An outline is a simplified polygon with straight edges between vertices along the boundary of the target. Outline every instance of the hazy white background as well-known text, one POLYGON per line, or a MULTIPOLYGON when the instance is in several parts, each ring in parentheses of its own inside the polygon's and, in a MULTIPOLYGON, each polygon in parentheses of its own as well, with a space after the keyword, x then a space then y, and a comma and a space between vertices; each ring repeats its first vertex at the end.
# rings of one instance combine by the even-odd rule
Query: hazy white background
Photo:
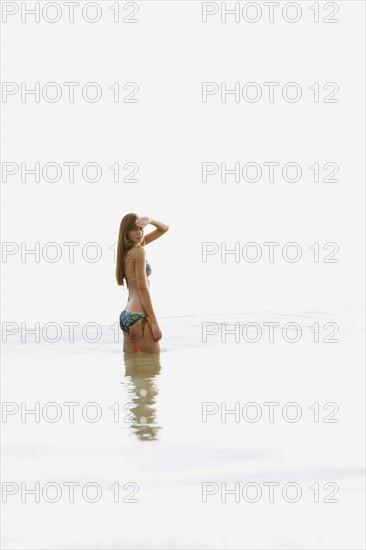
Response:
POLYGON ((2 81, 26 82, 31 89, 35 82, 99 82, 105 94, 97 104, 86 103, 77 91, 75 104, 68 103, 65 94, 58 104, 36 103, 31 96, 22 104, 18 94, 3 104, 3 161, 28 164, 71 161, 100 163, 104 175, 98 183, 87 183, 78 175, 72 184, 64 177, 59 183, 34 182, 31 175, 24 184, 14 175, 2 188, 2 241, 26 242, 29 248, 55 241, 62 245, 63 257, 57 263, 35 262, 31 255, 21 264, 19 253, 3 264, 3 319, 18 322, 78 321, 115 322, 128 297, 116 283, 112 246, 117 241, 120 219, 130 210, 170 224, 170 232, 147 248, 147 256, 152 266, 151 291, 157 317, 197 313, 244 312, 249 309, 304 308, 360 305, 363 293, 363 230, 364 174, 362 153, 364 148, 364 79, 363 2, 340 2, 339 24, 313 24, 308 2, 302 2, 303 18, 296 24, 285 23, 278 13, 274 24, 270 24, 264 8, 262 20, 256 24, 228 22, 222 25, 219 15, 201 23, 201 2, 139 2, 138 24, 113 23, 108 1, 103 3, 103 18, 96 24, 85 23, 76 9, 76 23, 68 24, 65 10, 59 23, 21 23, 16 15, 3 25, 2 81), (263 98, 258 103, 219 101, 219 94, 202 104, 200 87, 203 81, 227 82, 228 88, 239 82, 297 82, 305 94, 297 104, 285 102, 277 89, 275 104, 263 98), (259 183, 236 183, 230 175, 226 184, 211 177, 206 184, 201 182, 201 162, 233 163, 298 162, 304 170, 299 183, 285 183, 279 173, 275 183, 268 183, 265 170, 259 183), (228 248, 251 241, 299 242, 304 256, 296 265, 284 261, 278 249, 275 262, 235 263, 232 254, 221 264, 219 254, 202 263, 202 241, 226 242, 228 248), (78 246, 74 263, 69 263, 64 242, 98 242, 103 248, 103 258, 97 263, 85 262, 78 246), (108 167, 115 163, 137 162, 140 167, 138 184, 114 183, 108 167), (108 87, 113 83, 138 82, 139 103, 113 103, 108 87), (330 241, 339 243, 338 264, 314 263, 309 248, 315 241, 322 245, 330 241), (334 161, 340 166, 339 183, 314 183, 308 166, 334 161), (314 103, 309 88, 314 83, 338 82, 338 103, 314 103))
POLYGON ((53 184, 15 177, 2 184, 2 242, 26 243, 27 249, 57 241, 65 254, 58 263, 36 262, 31 255, 22 263, 19 254, 3 260, 2 319, 16 323, 93 322, 103 324, 104 339, 90 344, 77 330, 75 342, 69 343, 66 330, 55 344, 29 337, 24 345, 16 333, 3 348, 3 400, 27 403, 99 402, 107 413, 101 423, 21 422, 16 414, 4 426, 4 479, 29 482, 100 481, 107 495, 112 482, 137 481, 141 487, 140 506, 120 507, 105 499, 94 507, 85 502, 24 505, 16 494, 4 509, 3 548, 167 548, 253 548, 333 550, 364 549, 364 328, 362 319, 364 296, 364 2, 337 2, 339 24, 324 24, 324 2, 320 2, 321 23, 312 23, 311 2, 301 2, 304 17, 296 24, 285 23, 277 10, 276 22, 269 24, 265 6, 259 23, 221 23, 219 15, 201 23, 201 2, 140 1, 137 24, 112 23, 111 2, 103 2, 103 19, 94 25, 84 22, 76 8, 76 23, 68 24, 65 10, 60 23, 21 23, 18 15, 2 25, 2 80, 34 86, 34 82, 99 82, 105 94, 98 104, 89 104, 80 97, 71 105, 65 97, 57 104, 21 102, 18 94, 2 104, 3 131, 2 162, 33 163, 96 162, 103 168, 103 179, 91 185, 79 177, 53 184), (116 342, 111 331, 127 301, 127 293, 116 284, 113 251, 122 217, 131 210, 171 225, 168 233, 147 247, 153 305, 163 330, 159 369, 141 369, 139 353, 134 369, 122 355, 122 332, 116 342), (205 482, 296 481, 304 487, 305 498, 298 503, 223 504, 216 498, 203 505, 201 483, 205 482), (218 416, 203 424, 201 414, 202 402, 226 403, 269 402, 299 402, 305 415, 300 422, 221 423, 218 416), (258 183, 201 181, 201 162, 259 162, 300 163, 304 176, 299 183, 268 182, 265 171, 258 183), (218 95, 202 104, 201 87, 204 81, 234 82, 298 82, 305 94, 297 104, 285 102, 277 89, 275 104, 263 98, 257 103, 220 102, 218 95), (203 343, 201 321, 299 323, 304 335, 296 345, 285 341, 277 329, 275 343, 269 344, 266 332, 258 343, 221 343, 219 334, 203 343), (110 423, 107 409, 112 403, 129 404, 131 400, 139 406, 151 405, 151 424, 159 429, 157 439, 144 442, 137 437, 141 410, 132 423, 110 423), (228 248, 254 241, 263 247, 264 256, 258 263, 236 262, 231 254, 223 264, 219 254, 202 262, 202 242, 226 243, 228 248), (341 499, 337 505, 311 502, 307 485, 315 482, 339 482, 341 499), (274 264, 267 261, 267 241, 301 244, 304 256, 296 265, 284 261, 279 249, 274 264), (74 264, 69 262, 64 242, 99 243, 104 253, 99 263, 86 263, 77 247, 74 264), (139 103, 114 103, 108 87, 116 83, 137 82, 139 103), (339 183, 314 183, 308 167, 316 163, 337 162, 339 183), (339 405, 338 423, 311 422, 311 404, 334 402, 339 405), (114 183, 109 165, 139 163, 138 184, 114 183), (338 103, 314 103, 310 87, 318 81, 321 89, 328 81, 339 84, 338 103), (337 242, 339 263, 314 263, 310 245, 337 242), (338 344, 325 343, 327 321, 339 324, 338 344), (320 342, 315 344, 311 328, 320 323, 320 342))

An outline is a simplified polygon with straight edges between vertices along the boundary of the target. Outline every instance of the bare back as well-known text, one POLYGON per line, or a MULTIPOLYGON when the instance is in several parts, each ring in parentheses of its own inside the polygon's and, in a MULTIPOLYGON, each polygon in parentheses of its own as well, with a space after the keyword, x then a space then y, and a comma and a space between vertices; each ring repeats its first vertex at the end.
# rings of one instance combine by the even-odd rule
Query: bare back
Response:
MULTIPOLYGON (((125 277, 126 276, 129 293, 129 297, 125 309, 132 312, 139 313, 146 313, 142 305, 139 291, 137 287, 136 270, 136 261, 142 261, 141 255, 137 249, 142 245, 132 247, 127 253, 124 262, 125 277)), ((146 277, 148 288, 150 284, 148 277, 146 277)))

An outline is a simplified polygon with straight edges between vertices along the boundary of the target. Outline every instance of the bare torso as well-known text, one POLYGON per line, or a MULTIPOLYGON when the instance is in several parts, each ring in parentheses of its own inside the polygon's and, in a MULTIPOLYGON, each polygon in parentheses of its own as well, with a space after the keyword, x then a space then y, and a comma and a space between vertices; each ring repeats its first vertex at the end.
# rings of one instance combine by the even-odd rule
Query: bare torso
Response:
MULTIPOLYGON (((126 255, 124 267, 128 286, 129 295, 127 303, 124 309, 127 311, 137 313, 146 313, 142 305, 139 292, 137 287, 137 283, 135 273, 135 262, 128 260, 134 251, 134 247, 128 251, 126 255)), ((147 281, 149 287, 150 285, 149 278, 147 277, 147 281)))

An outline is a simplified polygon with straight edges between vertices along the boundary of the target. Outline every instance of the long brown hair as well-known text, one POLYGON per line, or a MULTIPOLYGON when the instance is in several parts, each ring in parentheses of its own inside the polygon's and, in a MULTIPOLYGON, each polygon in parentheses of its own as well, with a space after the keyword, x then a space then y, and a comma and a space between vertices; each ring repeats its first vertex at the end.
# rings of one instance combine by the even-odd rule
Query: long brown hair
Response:
MULTIPOLYGON (((138 218, 138 214, 134 213, 127 213, 122 219, 120 225, 119 231, 117 251, 116 268, 116 278, 118 286, 124 286, 124 278, 127 284, 127 280, 124 268, 124 261, 127 253, 134 245, 128 238, 129 231, 136 229, 136 219, 138 218)), ((145 244, 145 239, 144 236, 141 245, 144 246, 145 244)))

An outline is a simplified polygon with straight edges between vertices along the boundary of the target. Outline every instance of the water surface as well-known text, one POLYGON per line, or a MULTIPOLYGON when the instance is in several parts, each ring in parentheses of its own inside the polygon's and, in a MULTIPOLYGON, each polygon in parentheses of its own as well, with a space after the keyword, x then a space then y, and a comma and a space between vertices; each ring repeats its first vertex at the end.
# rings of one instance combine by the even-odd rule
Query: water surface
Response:
MULTIPOLYGON (((59 502, 35 501, 29 496, 24 504, 17 493, 3 505, 3 548, 10 549, 224 548, 325 549, 363 548, 363 397, 364 329, 361 310, 342 308, 332 311, 254 311, 229 315, 169 317, 159 320, 163 333, 160 354, 122 353, 122 335, 103 325, 103 338, 94 343, 84 341, 79 330, 71 344, 65 334, 59 342, 22 343, 14 339, 3 345, 3 401, 33 407, 37 401, 42 412, 38 423, 29 414, 22 423, 20 412, 9 416, 3 424, 3 480, 30 486, 55 482, 63 489, 59 502), (258 323, 264 331, 257 343, 242 340, 236 344, 233 336, 222 343, 220 330, 203 342, 202 323, 242 327, 250 322, 258 323), (266 493, 255 503, 229 493, 222 503, 221 482, 229 489, 255 482, 264 491, 268 482, 280 483, 278 496, 270 503, 266 493), (282 487, 289 482, 296 482, 302 489, 301 499, 292 503, 281 498, 282 487), (282 338, 283 325, 294 322, 303 329, 300 341, 291 343, 282 338), (102 491, 100 500, 94 503, 84 501, 80 488, 93 481, 102 491), (325 483, 338 483, 337 503, 323 502, 332 490, 323 488, 325 483), (78 482, 74 503, 69 503, 66 482, 78 482), (332 322, 338 323, 337 343, 323 341, 332 333, 332 322), (203 483, 211 483, 211 489, 219 488, 203 502, 203 483), (271 344, 268 331, 263 322, 278 322, 271 344), (295 402, 302 415, 296 423, 288 420, 297 411, 286 404, 295 402), (269 421, 268 403, 277 403, 273 422, 269 421), (320 502, 314 503, 314 484, 319 483, 320 502), (314 323, 319 323, 320 342, 314 342, 314 323), (74 422, 70 421, 68 403, 74 403, 74 422), (57 413, 62 414, 56 423, 51 420, 57 413), (114 502, 118 486, 120 502, 114 502), (326 416, 339 422, 324 422, 326 416), (318 410, 319 422, 313 421, 318 410)), ((252 326, 247 337, 255 339, 256 329, 252 326)), ((296 337, 296 329, 289 327, 289 338, 296 337)))

